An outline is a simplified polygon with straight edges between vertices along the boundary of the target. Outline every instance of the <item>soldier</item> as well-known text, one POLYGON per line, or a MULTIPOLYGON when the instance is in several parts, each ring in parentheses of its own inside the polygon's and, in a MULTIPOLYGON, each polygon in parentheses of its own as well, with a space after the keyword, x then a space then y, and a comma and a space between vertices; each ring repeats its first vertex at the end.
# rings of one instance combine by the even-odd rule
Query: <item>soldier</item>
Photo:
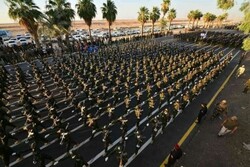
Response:
POLYGON ((141 89, 137 89, 136 93, 134 94, 136 94, 137 104, 137 105, 140 104, 140 100, 142 100, 140 98, 142 94, 143 93, 139 90, 141 89))
POLYGON ((170 101, 170 100, 174 94, 174 90, 171 85, 170 85, 167 90, 168 100, 169 103, 170 101))
POLYGON ((116 150, 116 156, 119 162, 119 167, 122 167, 126 164, 127 160, 127 153, 125 151, 124 146, 118 146, 116 150))
POLYGON ((160 119, 159 117, 161 124, 161 134, 163 134, 164 130, 166 127, 168 122, 172 119, 170 114, 167 108, 165 108, 160 114, 160 119))
POLYGON ((161 90, 161 86, 162 82, 161 81, 157 81, 156 84, 156 92, 160 92, 161 90))
POLYGON ((31 147, 33 155, 33 164, 37 165, 39 167, 43 167, 47 166, 45 164, 45 160, 49 160, 53 162, 51 163, 54 163, 54 161, 53 157, 52 157, 47 154, 46 154, 40 150, 40 148, 37 143, 33 142, 31 145, 31 147))
POLYGON ((155 138, 160 127, 159 124, 159 119, 158 121, 159 117, 157 116, 156 116, 152 119, 151 120, 152 128, 151 137, 152 139, 151 144, 154 142, 155 138))
POLYGON ((205 103, 201 103, 201 108, 198 115, 196 123, 198 123, 198 125, 201 121, 202 117, 204 117, 206 115, 207 111, 207 107, 205 103))
POLYGON ((118 91, 117 91, 115 86, 114 88, 113 86, 112 91, 113 96, 111 96, 115 99, 113 101, 113 105, 117 104, 117 103, 119 99, 118 95, 118 91))
POLYGON ((111 143, 110 134, 111 133, 106 125, 105 127, 104 125, 103 129, 102 134, 103 132, 103 137, 102 141, 104 142, 105 154, 108 152, 108 147, 111 143))
POLYGON ((19 142, 18 138, 9 133, 4 131, 0 125, 0 140, 2 144, 8 145, 9 138, 10 139, 12 139, 16 141, 17 144, 19 142))
POLYGON ((60 145, 66 144, 66 149, 68 153, 72 144, 75 145, 77 145, 77 142, 75 140, 74 141, 70 135, 70 133, 68 129, 69 123, 68 123, 65 128, 63 127, 57 131, 58 135, 59 133, 60 145))
POLYGON ((90 139, 92 139, 97 132, 99 128, 98 123, 99 122, 97 122, 99 118, 97 117, 92 117, 91 113, 90 115, 89 113, 87 116, 87 123, 88 127, 91 127, 92 129, 92 134, 90 139))
POLYGON ((155 106, 153 105, 155 105, 154 101, 154 97, 153 99, 152 95, 148 101, 149 108, 148 117, 151 115, 155 106))
POLYGON ((121 132, 122 130, 122 136, 121 134, 122 138, 122 141, 128 140, 127 139, 126 135, 127 131, 127 124, 128 120, 126 119, 124 119, 126 118, 122 116, 118 118, 118 122, 119 120, 121 124, 120 126, 121 132))
POLYGON ((75 167, 84 167, 82 166, 89 167, 90 166, 87 161, 82 157, 84 156, 82 156, 78 153, 75 151, 71 151, 69 152, 70 154, 71 159, 75 161, 74 166, 75 167))
POLYGON ((180 108, 184 108, 183 109, 187 107, 190 103, 190 100, 189 93, 187 90, 184 95, 183 93, 182 100, 182 107, 180 108))
POLYGON ((83 126, 85 126, 87 121, 87 116, 88 114, 85 106, 83 102, 80 102, 79 104, 78 102, 77 109, 80 110, 80 115, 81 117, 77 120, 80 121, 82 120, 83 122, 83 126))
POLYGON ((149 98, 151 95, 152 89, 150 84, 148 82, 146 87, 147 93, 147 97, 149 98))
POLYGON ((110 124, 111 123, 113 119, 113 110, 116 108, 111 107, 111 106, 110 102, 107 106, 107 110, 106 111, 108 115, 109 119, 110 124))
POLYGON ((142 145, 143 141, 142 140, 142 136, 138 128, 137 128, 135 132, 136 142, 136 147, 135 154, 137 154, 139 150, 142 145))
MULTIPOLYGON (((83 156, 78 153, 74 150, 69 151, 69 154, 66 154, 68 155, 63 158, 59 160, 62 161, 68 158, 69 156, 74 162, 74 167, 90 167, 90 166, 87 161, 83 158, 83 156)), ((53 165, 57 165, 59 161, 55 161, 53 165)))
POLYGON ((159 100, 159 110, 160 110, 162 105, 165 98, 164 90, 162 89, 159 95, 160 99, 159 100))
POLYGON ((9 167, 10 158, 11 156, 15 156, 18 157, 18 160, 22 160, 20 159, 22 158, 20 154, 14 151, 12 148, 5 144, 1 143, 0 144, 0 156, 3 162, 5 167, 9 167))
POLYGON ((168 86, 168 79, 167 75, 164 75, 163 80, 163 86, 164 88, 168 86))
POLYGON ((142 111, 140 107, 139 106, 138 104, 135 108, 135 114, 137 121, 136 122, 136 126, 139 127, 139 124, 141 119, 142 111))
POLYGON ((131 101, 129 96, 127 94, 124 99, 124 101, 126 109, 125 114, 128 114, 129 112, 130 105, 130 101, 131 101))
POLYGON ((173 106, 174 110, 174 118, 179 115, 182 111, 180 102, 178 101, 180 100, 176 100, 174 104, 173 103, 174 108, 173 106))

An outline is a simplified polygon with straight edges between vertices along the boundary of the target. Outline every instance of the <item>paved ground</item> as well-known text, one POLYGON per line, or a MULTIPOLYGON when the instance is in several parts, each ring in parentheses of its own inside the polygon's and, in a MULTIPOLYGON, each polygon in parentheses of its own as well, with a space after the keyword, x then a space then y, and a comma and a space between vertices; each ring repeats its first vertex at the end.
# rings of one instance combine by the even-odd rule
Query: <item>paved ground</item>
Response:
MULTIPOLYGON (((241 92, 244 88, 243 83, 249 78, 250 70, 249 68, 244 75, 240 79, 235 79, 235 74, 225 88, 214 101, 209 110, 208 118, 211 114, 211 110, 218 101, 225 99, 229 101, 229 115, 236 115, 239 117, 240 125, 239 131, 233 136, 222 138, 217 138, 217 134, 220 128, 221 120, 216 120, 212 122, 208 119, 203 123, 195 128, 189 137, 182 146, 185 154, 176 166, 196 167, 216 166, 221 167, 246 166, 250 163, 249 157, 250 153, 243 149, 242 141, 243 142, 249 143, 249 136, 250 132, 247 128, 249 125, 249 110, 250 100, 249 94, 244 96, 241 92)), ((239 57, 235 57, 235 58, 218 79, 215 81, 195 100, 192 103, 179 118, 178 118, 169 126, 164 134, 160 136, 154 144, 146 148, 129 166, 133 167, 140 166, 156 167, 161 165, 164 159, 165 159, 175 143, 177 143, 195 120, 199 109, 199 105, 202 101, 208 103, 236 65, 239 57)), ((244 63, 246 67, 250 66, 250 56, 249 54, 244 63)))
POLYGON ((206 120, 199 126, 195 128, 194 132, 190 136, 189 140, 185 143, 183 147, 185 154, 181 159, 175 166, 193 167, 197 167, 199 166, 206 167, 210 166, 215 167, 245 167, 249 166, 250 162, 250 151, 243 148, 243 142, 249 144, 250 142, 250 100, 250 94, 243 94, 242 91, 244 87, 243 85, 250 76, 250 53, 243 63, 247 67, 244 75, 238 79, 235 78, 235 74, 231 79, 227 85, 215 101, 222 99, 226 99, 229 103, 229 115, 234 115, 238 116, 239 121, 240 125, 238 131, 234 134, 219 138, 216 135, 220 129, 220 125, 223 121, 218 119, 212 122, 210 120, 206 120))
MULTIPOLYGON (((206 45, 202 48, 209 49, 214 49, 218 52, 224 50, 224 54, 231 52, 235 55, 235 58, 224 71, 220 74, 219 78, 210 84, 204 92, 200 95, 185 109, 184 113, 181 114, 168 126, 163 135, 159 134, 154 143, 150 144, 151 140, 150 136, 151 130, 150 126, 145 129, 144 134, 143 145, 137 157, 134 153, 135 143, 133 132, 134 127, 132 123, 133 119, 130 114, 128 119, 132 121, 129 126, 129 130, 132 135, 129 136, 127 149, 129 160, 126 166, 136 167, 139 166, 152 167, 159 166, 164 159, 168 154, 175 143, 178 142, 190 125, 191 125, 195 118, 201 102, 208 102, 218 89, 223 82, 227 77, 235 66, 242 51, 231 48, 224 48, 206 45)), ((77 120, 77 117, 71 112, 70 107, 66 109, 70 111, 63 117, 67 118, 71 125, 70 129, 73 137, 81 145, 77 146, 80 152, 87 160, 93 164, 90 166, 105 167, 116 167, 117 163, 114 156, 111 156, 108 162, 104 162, 103 151, 103 144, 101 141, 101 136, 99 133, 93 140, 89 141, 90 130, 81 127, 77 120)), ((45 150, 54 154, 54 158, 60 157, 65 151, 63 147, 52 143, 44 148, 45 150)), ((22 161, 18 163, 12 162, 11 166, 36 166, 32 164, 32 159, 31 155, 28 156, 22 161)), ((73 162, 68 159, 56 165, 59 167, 66 166, 71 167, 73 162)), ((184 143, 183 149, 187 152, 187 155, 182 157, 184 165, 186 156, 188 160, 193 159, 187 157, 192 154, 188 152, 188 144, 184 143)), ((215 126, 213 136, 217 141, 216 132, 220 129, 216 126, 220 122, 214 121, 211 127, 215 126)), ((141 123, 143 127, 148 120, 144 114, 141 123)), ((113 138, 113 142, 119 142, 119 137, 115 136, 117 138, 113 138)), ((110 129, 114 132, 118 131, 117 126, 110 129)), ((235 112, 235 108, 231 106, 230 102, 230 111, 235 112)), ((200 128, 205 127, 209 123, 204 122, 200 128)), ((244 76, 236 82, 243 81, 244 76)), ((183 45, 195 45, 191 44, 183 43, 183 45)), ((117 110, 122 110, 121 105, 117 110)), ((244 88, 240 82, 241 87, 240 90, 244 88)), ((187 160, 186 164, 190 164, 187 160)), ((239 132, 242 131, 240 127, 239 132)), ((49 167, 51 164, 47 164, 49 167)), ((196 134, 200 133, 193 133, 196 134)))

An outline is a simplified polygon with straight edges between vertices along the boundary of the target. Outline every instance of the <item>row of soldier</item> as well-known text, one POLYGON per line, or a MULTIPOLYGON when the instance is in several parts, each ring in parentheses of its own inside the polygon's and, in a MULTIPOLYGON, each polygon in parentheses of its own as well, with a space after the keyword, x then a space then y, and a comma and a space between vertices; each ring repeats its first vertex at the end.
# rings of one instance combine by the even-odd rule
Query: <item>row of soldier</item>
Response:
MULTIPOLYGON (((135 43, 133 47, 125 46, 109 49, 101 50, 98 55, 93 54, 87 57, 74 56, 61 59, 55 59, 51 65, 42 61, 42 66, 40 69, 34 64, 31 71, 24 73, 18 66, 14 74, 10 75, 8 71, 3 71, 1 90, 5 93, 3 105, 5 109, 4 113, 11 113, 8 104, 9 99, 17 97, 19 99, 19 106, 24 106, 23 114, 26 118, 24 129, 29 133, 26 142, 29 143, 31 148, 35 146, 34 152, 39 153, 39 144, 49 142, 46 138, 39 133, 38 129, 42 127, 42 131, 47 131, 35 104, 45 104, 47 110, 52 121, 52 125, 58 134, 60 143, 66 142, 68 152, 73 144, 77 144, 70 136, 67 128, 68 124, 62 122, 60 115, 63 113, 58 113, 59 107, 56 100, 56 96, 48 88, 46 81, 49 77, 53 79, 53 84, 60 90, 59 99, 69 99, 67 105, 74 107, 86 127, 87 126, 92 127, 93 132, 91 138, 93 138, 96 132, 102 130, 104 135, 104 139, 105 151, 108 152, 108 146, 111 142, 109 138, 109 127, 114 125, 117 122, 121 122, 122 136, 122 143, 125 142, 127 130, 126 124, 129 120, 125 117, 134 110, 137 121, 136 120, 137 131, 135 133, 139 143, 137 145, 141 143, 140 136, 140 122, 142 113, 141 106, 144 101, 148 101, 149 108, 155 108, 154 96, 154 91, 160 97, 159 110, 162 104, 166 99, 170 104, 170 99, 180 91, 184 91, 184 88, 189 88, 183 94, 183 100, 173 102, 174 114, 166 110, 162 111, 162 117, 170 118, 165 115, 176 115, 180 110, 184 108, 184 101, 188 102, 190 98, 195 97, 203 87, 225 66, 229 59, 228 57, 220 64, 218 60, 224 55, 222 54, 215 55, 211 52, 207 53, 198 53, 176 46, 157 46, 157 44, 152 43, 148 45, 144 43, 135 43), (21 91, 14 95, 9 95, 9 91, 6 88, 6 84, 12 84, 17 86, 21 91), (114 116, 117 105, 124 102, 126 108, 125 112, 121 115, 114 116), (109 124, 105 126, 98 126, 98 119, 106 113, 109 119, 109 124), (38 93, 36 97, 29 92, 30 87, 34 86, 34 80, 38 93), (130 103, 131 97, 137 100, 133 107, 130 103), (171 53, 173 48, 178 52, 177 56, 174 56, 175 52, 171 53), (142 98, 143 92, 147 92, 147 96, 142 98), (105 99, 109 99, 112 103, 105 103, 105 99), (79 98, 79 94, 83 94, 83 99, 79 98), (182 49, 188 53, 181 53, 182 49), (208 74, 206 69, 212 70, 208 74), (131 51, 129 55, 128 48, 131 51), (94 114, 92 111, 98 111, 94 114), (191 56, 187 55, 191 52, 191 56)), ((7 119, 3 119, 5 125, 16 126, 7 119)), ((10 135, 4 126, 4 134, 10 135)), ((156 125, 158 126, 157 119, 153 119, 156 125)), ((151 111, 146 115, 151 118, 151 111)), ((162 121, 162 124, 166 124, 166 121, 162 121)), ((14 139, 13 135, 8 137, 14 139)), ((153 134, 152 138, 156 137, 153 134)))
POLYGON ((201 42, 216 45, 221 45, 227 47, 229 46, 234 47, 241 47, 241 45, 243 41, 247 36, 247 35, 234 33, 228 32, 205 31, 199 31, 197 32, 187 33, 183 34, 179 34, 175 35, 175 37, 181 40, 192 42, 201 42))

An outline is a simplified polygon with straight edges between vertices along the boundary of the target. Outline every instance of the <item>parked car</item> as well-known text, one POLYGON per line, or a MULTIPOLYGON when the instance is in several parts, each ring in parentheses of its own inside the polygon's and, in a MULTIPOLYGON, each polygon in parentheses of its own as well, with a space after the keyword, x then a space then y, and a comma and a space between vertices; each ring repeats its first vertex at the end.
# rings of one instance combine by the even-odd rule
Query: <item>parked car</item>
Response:
POLYGON ((6 42, 6 46, 12 47, 17 45, 17 41, 12 39, 11 39, 7 41, 6 42))
POLYGON ((18 45, 25 45, 29 44, 28 40, 25 38, 20 38, 18 42, 17 41, 18 45))

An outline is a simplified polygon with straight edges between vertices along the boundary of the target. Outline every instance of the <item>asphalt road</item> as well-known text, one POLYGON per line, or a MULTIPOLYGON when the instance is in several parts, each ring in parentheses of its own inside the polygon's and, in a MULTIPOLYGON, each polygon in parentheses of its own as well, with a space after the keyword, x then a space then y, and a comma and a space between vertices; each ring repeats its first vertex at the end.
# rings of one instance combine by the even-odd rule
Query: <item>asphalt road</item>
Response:
MULTIPOLYGON (((196 117, 201 102, 208 102, 221 84, 236 64, 239 56, 242 52, 241 50, 230 48, 221 48, 219 47, 206 45, 202 46, 197 46, 194 44, 179 42, 180 45, 202 49, 209 50, 213 49, 217 52, 224 50, 224 56, 231 52, 236 56, 233 60, 218 77, 218 78, 209 84, 205 91, 204 89, 201 94, 175 119, 173 123, 170 123, 164 131, 164 134, 159 134, 153 144, 150 144, 151 140, 152 125, 146 126, 150 118, 146 118, 149 111, 147 103, 142 103, 147 101, 146 92, 143 93, 141 104, 143 109, 143 113, 140 125, 143 137, 143 145, 139 151, 139 155, 135 156, 135 145, 136 141, 134 133, 135 127, 135 117, 132 109, 126 117, 129 120, 128 125, 128 139, 126 143, 126 151, 128 155, 128 162, 125 166, 145 166, 150 167, 159 166, 170 151, 175 143, 179 140, 196 117)), ((93 166, 102 167, 114 167, 119 166, 114 154, 109 156, 109 160, 105 163, 102 137, 102 133, 97 133, 94 138, 95 139, 90 140, 91 133, 91 129, 83 126, 79 120, 79 115, 72 111, 72 108, 67 107, 67 100, 60 102, 60 107, 63 112, 62 117, 70 124, 69 128, 72 138, 79 143, 74 149, 78 148, 78 152, 93 166)), ((55 140, 55 135, 49 135, 50 144, 42 146, 43 150, 58 160, 64 157, 65 153, 65 147, 58 144, 58 141, 55 140)), ((33 165, 30 151, 24 152, 24 159, 18 163, 14 158, 10 166, 20 167, 27 166, 32 167, 37 165, 33 165)), ((111 138, 113 144, 109 148, 111 152, 118 144, 121 140, 119 127, 116 124, 109 129, 113 132, 111 138)), ((114 112, 115 113, 114 117, 117 118, 122 115, 125 107, 121 100, 120 100, 114 112)), ((60 167, 73 166, 73 161, 69 159, 62 160, 56 166, 60 167)), ((16 145, 12 143, 13 148, 17 150, 23 150, 28 148, 28 146, 24 141, 16 145)), ((99 124, 104 126, 108 121, 107 113, 101 116, 99 124)), ((173 42, 173 38, 168 41, 168 39, 163 38, 158 41, 161 42, 173 42)), ((25 139, 26 134, 22 132, 17 134, 20 138, 25 139)), ((24 69, 29 68, 27 63, 23 63, 19 65, 24 69)), ((160 99, 155 93, 154 98, 156 105, 160 99)), ((134 96, 131 101, 131 106, 135 106, 136 101, 134 96)), ((159 112, 156 106, 153 111, 153 115, 157 115, 159 112)), ((24 123, 24 119, 16 120, 20 126, 24 123)), ((49 128, 50 122, 45 120, 44 124, 49 128)), ((120 95, 121 99, 125 96, 121 89, 120 95)), ((161 109, 162 110, 167 107, 169 107, 166 102, 161 109)), ((47 130, 44 135, 48 134, 52 130, 47 130)), ((179 98, 180 94, 172 98, 174 99, 179 98)), ((130 89, 132 95, 135 89, 130 89)), ((107 103, 112 101, 114 99, 108 99, 107 103)), ((37 61, 37 65, 38 67, 41 61, 37 61)), ((47 162, 47 166, 51 166, 51 163, 47 162)), ((49 59, 47 63, 53 63, 49 59)), ((97 112, 94 108, 91 112, 97 112)), ((47 113, 40 113, 45 116, 47 113)), ((154 85, 153 91, 155 91, 155 87, 154 85)), ((140 86, 144 89, 143 85, 140 86)))

